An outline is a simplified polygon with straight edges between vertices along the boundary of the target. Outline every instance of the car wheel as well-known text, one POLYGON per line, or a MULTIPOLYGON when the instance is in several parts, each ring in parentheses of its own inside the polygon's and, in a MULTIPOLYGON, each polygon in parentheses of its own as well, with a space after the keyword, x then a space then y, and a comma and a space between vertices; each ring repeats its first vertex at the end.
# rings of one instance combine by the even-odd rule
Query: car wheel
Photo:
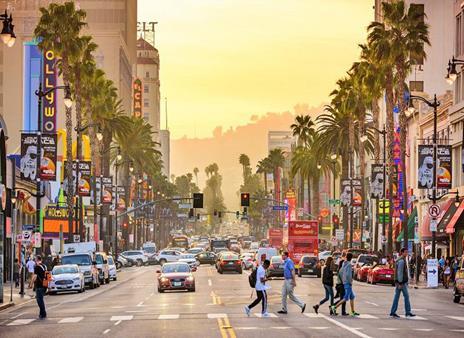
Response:
POLYGON ((190 292, 195 292, 195 287, 188 290, 190 292))
POLYGON ((377 284, 376 283, 374 280, 374 278, 372 278, 371 283, 373 285, 377 284))
POLYGON ((58 292, 50 291, 49 290, 48 295, 56 295, 57 293, 58 292))
POLYGON ((457 295, 455 295, 453 301, 455 303, 459 303, 460 301, 461 296, 457 295))
POLYGON ((117 277, 115 277, 114 276, 113 281, 117 281, 117 277))
POLYGON ((164 259, 160 259, 159 262, 162 267, 166 262, 166 260, 164 259))

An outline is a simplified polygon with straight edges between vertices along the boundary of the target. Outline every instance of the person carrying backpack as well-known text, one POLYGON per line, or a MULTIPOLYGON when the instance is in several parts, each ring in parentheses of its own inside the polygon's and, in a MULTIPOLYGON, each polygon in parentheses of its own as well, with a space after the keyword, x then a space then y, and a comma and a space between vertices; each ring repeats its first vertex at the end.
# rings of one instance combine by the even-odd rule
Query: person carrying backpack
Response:
POLYGON ((249 305, 244 308, 246 314, 250 317, 251 309, 257 305, 262 301, 262 317, 269 317, 269 313, 267 311, 267 296, 266 289, 269 288, 265 285, 266 279, 267 281, 266 275, 266 271, 270 265, 270 260, 264 260, 262 265, 259 265, 257 269, 253 271, 249 278, 250 286, 252 286, 254 281, 254 287, 256 290, 257 298, 249 305))
POLYGON ((50 272, 48 272, 46 266, 42 263, 42 259, 40 255, 37 255, 35 259, 36 264, 34 268, 34 272, 33 281, 34 289, 36 293, 36 297, 37 303, 39 307, 39 319, 46 319, 47 315, 45 306, 44 297, 46 293, 48 287, 48 283, 51 278, 50 272))

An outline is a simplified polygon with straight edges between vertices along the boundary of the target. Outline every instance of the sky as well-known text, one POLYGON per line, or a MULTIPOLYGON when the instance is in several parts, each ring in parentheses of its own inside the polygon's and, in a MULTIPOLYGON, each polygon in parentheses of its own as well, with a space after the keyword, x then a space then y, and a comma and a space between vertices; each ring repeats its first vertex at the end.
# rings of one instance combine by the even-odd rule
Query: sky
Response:
MULTIPOLYGON (((295 104, 304 103, 316 108, 329 100, 328 94, 335 88, 335 83, 359 57, 358 43, 365 43, 367 26, 374 18, 373 0, 138 0, 138 21, 157 21, 155 43, 160 55, 160 69, 161 97, 168 99, 168 122, 173 140, 183 137, 194 138, 211 137, 215 128, 221 126, 224 130, 247 124, 253 116, 263 116, 270 112, 290 111, 295 104)), ((164 104, 162 104, 162 124, 164 128, 164 104)))

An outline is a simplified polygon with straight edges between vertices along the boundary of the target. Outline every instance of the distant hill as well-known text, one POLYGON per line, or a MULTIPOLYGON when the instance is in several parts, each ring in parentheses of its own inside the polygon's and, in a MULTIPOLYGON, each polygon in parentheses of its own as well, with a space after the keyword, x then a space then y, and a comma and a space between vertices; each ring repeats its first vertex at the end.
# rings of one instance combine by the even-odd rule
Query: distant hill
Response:
POLYGON ((293 112, 271 113, 261 116, 253 115, 247 124, 224 131, 220 125, 213 130, 213 137, 207 138, 183 138, 171 141, 171 173, 177 176, 189 172, 193 172, 193 167, 198 167, 200 171, 199 175, 199 185, 203 189, 205 178, 204 168, 211 163, 216 162, 223 177, 223 192, 226 204, 229 210, 236 210, 238 206, 238 197, 237 192, 242 181, 241 170, 238 160, 240 154, 245 152, 250 158, 251 163, 254 169, 258 161, 267 155, 267 133, 271 130, 289 130, 290 126, 294 121, 294 117, 299 114, 309 114, 314 118, 322 112, 324 107, 310 108, 305 104, 295 105, 293 112))

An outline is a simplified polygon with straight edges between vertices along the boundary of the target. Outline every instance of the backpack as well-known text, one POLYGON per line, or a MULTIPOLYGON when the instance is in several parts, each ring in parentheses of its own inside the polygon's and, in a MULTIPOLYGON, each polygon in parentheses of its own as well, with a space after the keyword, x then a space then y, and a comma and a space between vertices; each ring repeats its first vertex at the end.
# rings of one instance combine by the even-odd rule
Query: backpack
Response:
POLYGON ((251 288, 255 288, 257 279, 257 270, 255 267, 251 273, 248 278, 249 284, 251 288))
POLYGON ((52 275, 50 271, 47 271, 47 268, 45 267, 41 264, 40 266, 44 271, 44 279, 42 281, 42 285, 44 288, 48 288, 49 284, 49 283, 52 279, 52 275))

